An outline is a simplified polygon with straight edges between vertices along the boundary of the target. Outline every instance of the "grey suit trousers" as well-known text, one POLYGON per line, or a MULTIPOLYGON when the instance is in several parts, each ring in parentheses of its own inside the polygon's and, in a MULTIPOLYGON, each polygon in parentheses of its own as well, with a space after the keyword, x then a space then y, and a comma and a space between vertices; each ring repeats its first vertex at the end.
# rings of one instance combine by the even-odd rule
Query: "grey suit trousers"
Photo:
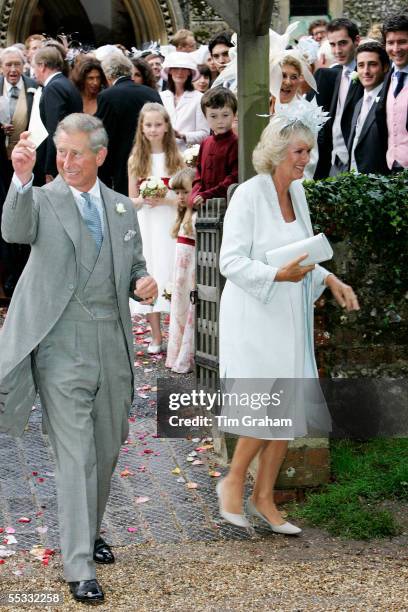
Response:
POLYGON ((56 459, 56 480, 61 543, 65 580, 70 581, 95 579, 95 565, 93 559, 93 549, 95 540, 99 535, 102 520, 109 494, 111 477, 117 462, 120 447, 128 435, 128 411, 131 404, 131 371, 122 327, 119 320, 92 320, 79 305, 70 304, 63 316, 36 349, 34 359, 34 372, 41 399, 45 424, 56 459))

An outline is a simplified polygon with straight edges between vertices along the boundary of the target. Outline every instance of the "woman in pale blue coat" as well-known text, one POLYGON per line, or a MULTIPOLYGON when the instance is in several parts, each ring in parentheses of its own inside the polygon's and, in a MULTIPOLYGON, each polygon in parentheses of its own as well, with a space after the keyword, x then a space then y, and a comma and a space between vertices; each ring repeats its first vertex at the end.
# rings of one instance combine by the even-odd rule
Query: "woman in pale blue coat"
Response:
MULTIPOLYGON (((313 303, 328 286, 340 305, 350 311, 359 309, 357 298, 352 289, 322 267, 301 264, 306 254, 277 269, 267 265, 265 253, 313 235, 309 212, 301 180, 315 140, 317 118, 309 115, 303 121, 276 114, 265 129, 253 154, 253 164, 259 174, 237 187, 226 212, 220 259, 220 271, 227 279, 221 301, 220 316, 220 377, 231 383, 246 388, 241 379, 252 379, 256 389, 256 379, 264 379, 267 389, 266 379, 317 379, 313 340, 313 303)), ((259 453, 257 477, 252 496, 247 505, 247 513, 266 522, 274 532, 290 534, 300 533, 300 529, 282 519, 273 499, 274 485, 288 447, 288 439, 307 434, 313 419, 301 395, 301 407, 296 410, 297 425, 294 435, 270 435, 271 430, 241 429, 229 473, 217 486, 221 515, 233 524, 248 528, 249 523, 242 511, 242 500, 247 469, 252 459, 259 453)), ((324 410, 317 419, 325 420, 324 410)))

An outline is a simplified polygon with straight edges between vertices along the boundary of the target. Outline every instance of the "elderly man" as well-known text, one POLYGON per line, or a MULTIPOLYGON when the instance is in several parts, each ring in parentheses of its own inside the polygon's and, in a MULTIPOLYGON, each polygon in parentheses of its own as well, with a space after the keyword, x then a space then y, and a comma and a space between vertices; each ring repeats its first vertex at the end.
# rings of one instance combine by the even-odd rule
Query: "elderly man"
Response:
POLYGON ((128 194, 128 186, 127 163, 131 150, 135 135, 139 113, 144 104, 148 102, 155 102, 162 103, 159 93, 147 86, 135 84, 132 79, 133 65, 125 56, 113 54, 102 60, 102 66, 110 87, 99 94, 97 99, 98 105, 96 114, 103 122, 109 138, 109 144, 107 160, 99 172, 99 176, 105 183, 121 193, 128 194))
MULTIPOLYGON (((14 147, 18 141, 22 132, 26 130, 29 123, 35 90, 37 85, 35 81, 23 75, 25 57, 17 47, 8 47, 1 52, 0 59, 2 65, 3 75, 0 79, 0 94, 8 103, 10 113, 9 118, 0 125, 0 181, 2 185, 1 191, 5 194, 0 197, 0 218, 2 209, 4 196, 9 187, 12 175, 11 154, 14 147)), ((0 236, 0 263, 3 267, 2 282, 5 294, 10 297, 27 260, 29 251, 28 247, 23 247, 19 245, 6 245, 0 236)))
POLYGON ((111 549, 100 536, 101 523, 109 494, 111 477, 116 464, 120 447, 128 434, 128 412, 132 402, 133 364, 134 355, 128 299, 130 287, 147 305, 153 303, 157 295, 157 284, 146 272, 138 224, 132 203, 128 198, 109 189, 97 179, 97 172, 107 156, 107 135, 100 120, 85 114, 72 114, 59 123, 55 136, 59 177, 42 188, 32 188, 32 173, 36 155, 28 132, 23 133, 12 154, 15 175, 4 206, 2 229, 6 240, 31 244, 31 255, 14 294, 0 338, 0 431, 20 436, 27 422, 37 388, 40 394, 44 421, 55 456, 61 547, 65 575, 75 599, 89 603, 104 600, 103 592, 95 576, 95 562, 112 563, 114 559, 111 549))

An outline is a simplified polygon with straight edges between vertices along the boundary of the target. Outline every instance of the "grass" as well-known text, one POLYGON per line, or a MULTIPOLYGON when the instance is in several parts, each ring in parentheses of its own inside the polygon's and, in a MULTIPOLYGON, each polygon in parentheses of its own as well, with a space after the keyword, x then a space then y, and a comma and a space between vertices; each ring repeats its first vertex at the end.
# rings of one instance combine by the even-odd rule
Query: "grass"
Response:
POLYGON ((365 442, 358 442, 345 440, 331 442, 332 475, 333 481, 318 492, 309 493, 304 504, 296 506, 294 513, 309 524, 325 528, 330 534, 346 538, 363 540, 395 536, 401 533, 401 527, 390 512, 379 507, 382 500, 408 500, 408 439, 378 439, 365 442))

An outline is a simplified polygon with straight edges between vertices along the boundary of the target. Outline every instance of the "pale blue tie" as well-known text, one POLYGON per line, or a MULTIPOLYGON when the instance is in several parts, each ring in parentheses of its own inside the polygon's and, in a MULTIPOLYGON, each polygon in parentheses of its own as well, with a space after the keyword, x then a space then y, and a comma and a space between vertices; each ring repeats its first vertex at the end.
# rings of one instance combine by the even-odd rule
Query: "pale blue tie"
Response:
POLYGON ((98 250, 100 249, 103 239, 101 219, 98 211, 96 205, 92 201, 90 194, 87 192, 82 192, 81 195, 85 202, 83 209, 83 218, 88 228, 96 243, 98 250))

